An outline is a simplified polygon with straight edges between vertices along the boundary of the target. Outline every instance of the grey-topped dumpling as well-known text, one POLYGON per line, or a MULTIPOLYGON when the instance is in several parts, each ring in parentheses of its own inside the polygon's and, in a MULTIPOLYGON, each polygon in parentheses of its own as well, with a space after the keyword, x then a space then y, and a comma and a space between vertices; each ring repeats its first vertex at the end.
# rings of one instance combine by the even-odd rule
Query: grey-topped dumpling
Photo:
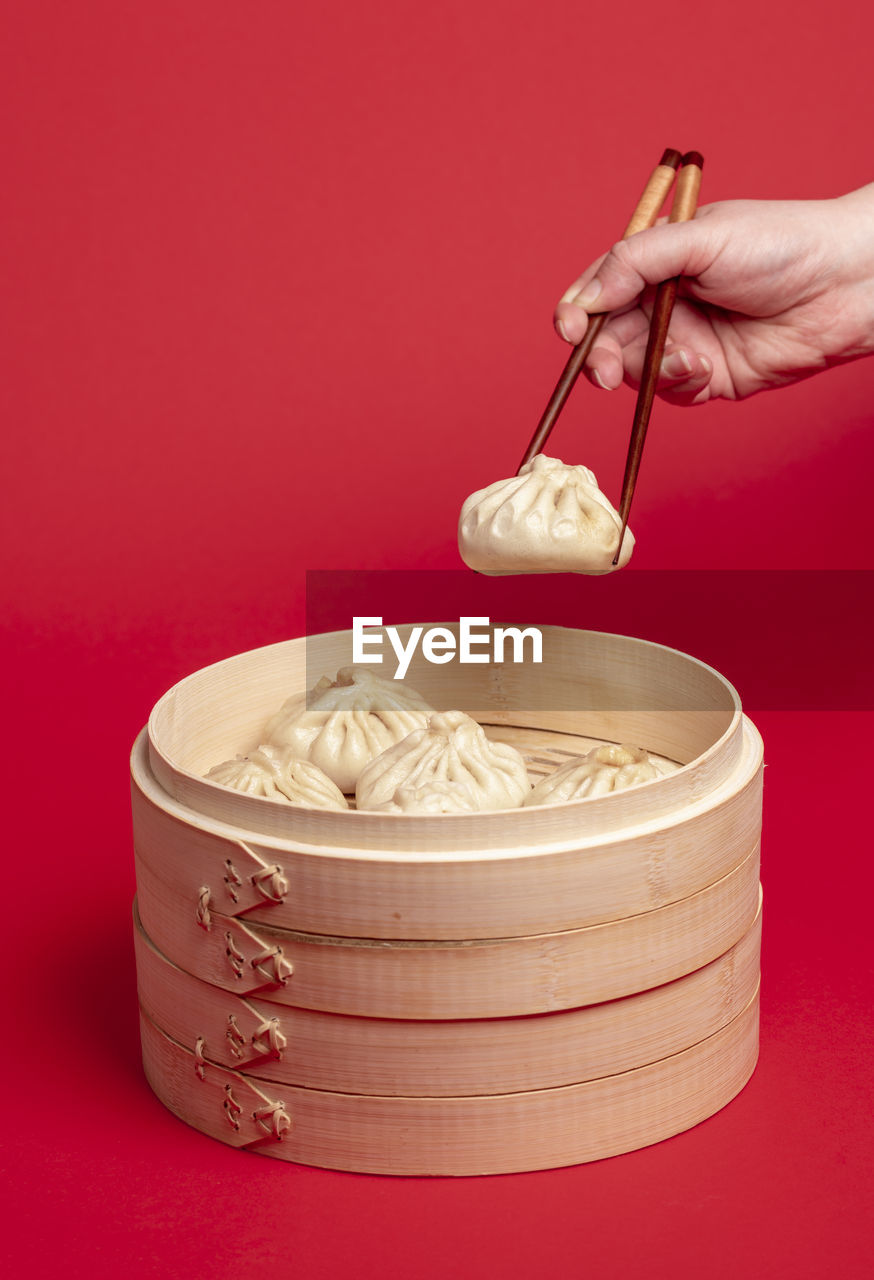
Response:
POLYGON ((321 769, 311 762, 297 758, 292 748, 264 744, 244 757, 240 756, 215 766, 205 775, 207 779, 238 791, 284 802, 300 807, 340 810, 348 808, 348 803, 342 792, 321 769))
MULTIPOLYGON (((584 466, 568 464, 539 453, 513 477, 495 482, 468 497, 461 510, 458 533, 460 555, 468 566, 486 575, 569 572, 596 575, 612 572, 621 526, 619 515, 599 488, 594 473, 584 466)), ((618 568, 624 567, 631 556, 635 538, 626 528, 618 568)))
POLYGON ((608 744, 593 749, 583 756, 572 760, 538 782, 523 802, 527 805, 546 805, 601 796, 662 777, 670 768, 652 760, 646 750, 633 746, 608 744))
POLYGON ((462 784, 469 793, 477 811, 519 807, 532 787, 522 755, 511 745, 489 741, 479 723, 460 711, 432 714, 427 724, 373 760, 362 772, 356 790, 357 809, 373 810, 394 801, 399 788, 421 788, 438 781, 462 784))
POLYGON ((366 667, 356 665, 340 669, 334 682, 324 676, 309 693, 291 696, 266 726, 263 735, 268 743, 292 748, 295 754, 316 764, 343 792, 352 793, 363 769, 375 758, 417 729, 425 726, 435 710, 413 689, 399 681, 382 679, 366 667))

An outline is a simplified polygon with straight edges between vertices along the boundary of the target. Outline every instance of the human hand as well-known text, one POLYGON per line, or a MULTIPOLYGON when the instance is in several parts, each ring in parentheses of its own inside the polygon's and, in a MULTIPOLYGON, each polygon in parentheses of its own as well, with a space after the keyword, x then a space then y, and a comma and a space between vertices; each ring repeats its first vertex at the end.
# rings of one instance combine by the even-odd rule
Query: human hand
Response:
POLYGON ((594 384, 612 390, 624 382, 639 386, 655 284, 675 276, 681 277, 657 393, 673 403, 696 404, 715 397, 736 399, 802 379, 831 366, 874 352, 874 188, 872 184, 846 196, 824 201, 727 201, 700 208, 694 221, 659 225, 620 242, 585 270, 561 299, 554 314, 557 331, 574 345, 584 338, 589 314, 612 312, 586 361, 586 374, 594 384))

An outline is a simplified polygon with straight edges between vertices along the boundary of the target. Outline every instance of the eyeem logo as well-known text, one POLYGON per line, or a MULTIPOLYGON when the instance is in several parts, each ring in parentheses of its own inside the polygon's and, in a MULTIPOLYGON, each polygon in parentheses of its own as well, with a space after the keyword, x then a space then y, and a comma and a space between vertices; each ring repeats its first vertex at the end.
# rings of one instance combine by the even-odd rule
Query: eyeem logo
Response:
POLYGON ((432 627, 412 626, 405 645, 396 627, 384 627, 384 634, 367 634, 364 628, 382 628, 382 617, 353 617, 353 664, 381 664, 383 660, 383 641, 386 636, 398 661, 393 679, 403 679, 420 642, 423 656, 431 663, 444 664, 456 659, 462 663, 504 662, 508 644, 512 651, 511 662, 520 663, 526 660, 526 640, 530 641, 530 662, 542 663, 542 632, 534 627, 490 627, 489 617, 460 617, 458 634, 446 627, 432 627))

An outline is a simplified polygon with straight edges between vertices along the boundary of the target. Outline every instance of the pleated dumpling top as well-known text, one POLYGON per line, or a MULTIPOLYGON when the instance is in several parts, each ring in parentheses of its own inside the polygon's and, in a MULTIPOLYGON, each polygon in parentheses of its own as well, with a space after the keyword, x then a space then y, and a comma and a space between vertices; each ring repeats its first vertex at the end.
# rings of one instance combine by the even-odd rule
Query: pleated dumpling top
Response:
MULTIPOLYGON (((432 715, 426 726, 416 730, 405 739, 376 758, 361 774, 356 791, 357 809, 375 809, 394 801, 399 788, 422 788, 433 782, 459 783, 470 796, 477 811, 519 807, 532 788, 523 757, 511 745, 490 741, 478 723, 459 710, 432 715)), ((455 798, 460 800, 463 793, 457 792, 455 798)))
POLYGON ((652 760, 646 750, 637 747, 615 744, 608 744, 593 749, 581 757, 571 760, 538 782, 523 802, 527 805, 544 805, 601 796, 655 779, 670 771, 670 766, 652 760))
POLYGON ((342 792, 320 768, 310 762, 296 758, 293 749, 265 744, 244 756, 239 756, 213 767, 206 776, 209 780, 245 793, 282 801, 300 807, 340 810, 349 808, 342 792))
POLYGON ((274 745, 291 747, 299 758, 311 760, 346 794, 354 792, 359 775, 370 761, 417 729, 425 726, 434 711, 416 691, 400 681, 382 679, 365 666, 355 665, 340 669, 334 682, 324 676, 309 693, 291 696, 264 729, 264 740, 274 745))

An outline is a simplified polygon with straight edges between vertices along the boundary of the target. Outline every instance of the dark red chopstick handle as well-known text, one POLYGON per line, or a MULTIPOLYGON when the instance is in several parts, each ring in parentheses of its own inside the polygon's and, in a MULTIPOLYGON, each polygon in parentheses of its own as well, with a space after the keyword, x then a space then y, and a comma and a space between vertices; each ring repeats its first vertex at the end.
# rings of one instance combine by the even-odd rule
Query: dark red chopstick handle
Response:
POLYGON ((607 318, 607 314, 597 314, 590 317, 588 328, 580 344, 574 347, 518 468, 517 473, 537 454, 541 452, 581 371, 594 342, 607 318))
MULTIPOLYGON (((612 564, 616 566, 619 561, 641 462, 644 443, 656 390, 672 312, 677 294, 679 277, 661 283, 656 291, 641 379, 630 438, 619 510, 620 530, 617 548, 612 564)), ((683 157, 681 170, 669 219, 673 223, 690 220, 695 216, 704 160, 698 151, 689 151, 683 157)))
MULTIPOLYGON (((592 316, 582 342, 572 351, 516 473, 542 450, 575 383, 596 338, 607 318, 605 314, 592 316)), ((654 224, 673 183, 676 171, 680 167, 683 158, 680 152, 669 148, 664 150, 659 163, 650 176, 624 233, 624 238, 654 224)))
POLYGON ((620 535, 613 565, 618 564, 638 475, 650 416, 656 392, 657 383, 679 281, 675 278, 659 284, 655 296, 644 363, 644 377, 638 393, 622 487, 622 496, 618 513, 620 518, 620 535))

